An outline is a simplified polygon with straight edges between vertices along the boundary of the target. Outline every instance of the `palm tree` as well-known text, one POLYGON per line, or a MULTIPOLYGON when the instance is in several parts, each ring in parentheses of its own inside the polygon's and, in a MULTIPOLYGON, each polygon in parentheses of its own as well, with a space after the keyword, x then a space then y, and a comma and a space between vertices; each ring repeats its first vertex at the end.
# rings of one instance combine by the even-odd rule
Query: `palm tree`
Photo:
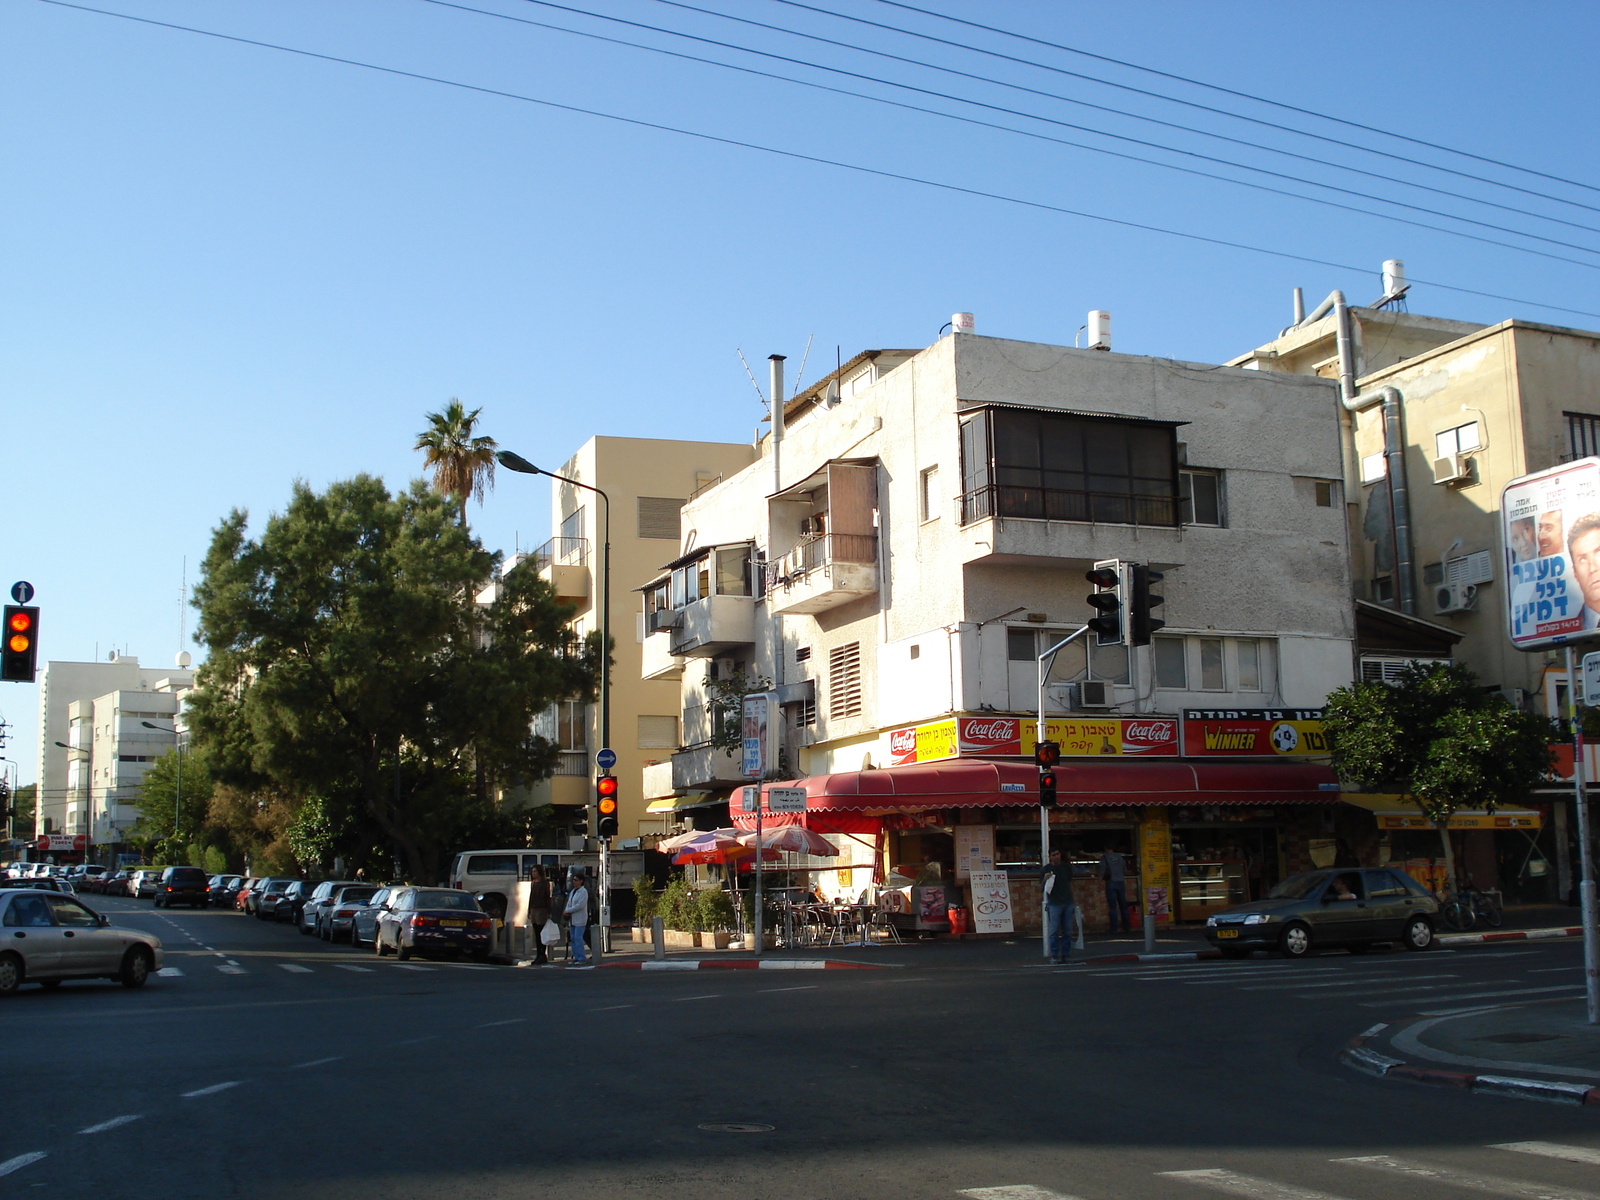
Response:
POLYGON ((458 398, 452 398, 444 411, 426 414, 429 427, 418 436, 414 449, 425 451, 425 465, 432 473, 433 485, 439 493, 455 499, 460 506, 459 519, 462 526, 466 525, 465 509, 468 498, 476 498, 481 505, 486 490, 492 489, 497 444, 493 438, 472 436, 481 408, 468 413, 458 398))

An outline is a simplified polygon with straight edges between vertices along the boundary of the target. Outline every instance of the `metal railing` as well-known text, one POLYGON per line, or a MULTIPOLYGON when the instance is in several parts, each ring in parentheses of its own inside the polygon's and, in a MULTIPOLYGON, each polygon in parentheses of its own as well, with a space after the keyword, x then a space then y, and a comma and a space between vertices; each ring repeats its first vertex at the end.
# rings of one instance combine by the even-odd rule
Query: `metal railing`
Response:
POLYGON ((586 750, 563 750, 560 754, 560 758, 554 773, 558 776, 589 776, 589 756, 586 750))
POLYGON ((793 584, 811 571, 835 562, 874 565, 877 560, 877 535, 825 534, 805 540, 780 558, 762 564, 764 590, 769 591, 781 584, 793 584))
POLYGON ((587 566, 588 538, 553 537, 544 544, 530 553, 534 570, 541 570, 551 565, 587 566))
POLYGON ((1177 527, 1179 523, 1179 497, 1065 490, 1000 485, 990 485, 964 494, 960 497, 961 525, 995 517, 1012 517, 1071 522, 1177 527))

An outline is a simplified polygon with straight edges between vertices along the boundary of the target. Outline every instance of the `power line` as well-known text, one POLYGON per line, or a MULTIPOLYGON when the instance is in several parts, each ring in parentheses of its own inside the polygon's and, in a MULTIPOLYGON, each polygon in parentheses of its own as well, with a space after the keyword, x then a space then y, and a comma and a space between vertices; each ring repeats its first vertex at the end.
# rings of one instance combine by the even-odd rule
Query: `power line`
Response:
MULTIPOLYGON (((42 4, 195 35, 443 86, 703 141, 841 169, 868 176, 919 185, 933 189, 1096 222, 1276 258, 1367 275, 1366 269, 1330 260, 1126 220, 862 165, 745 141, 426 74, 259 40, 58 0, 36 0, 42 4)), ((1461 294, 1598 319, 1599 313, 1415 278, 1412 282, 1461 294)))
MULTIPOLYGON (((885 5, 1074 54, 1307 116, 1313 117, 1372 133, 1590 191, 1600 192, 1600 187, 1447 146, 1293 105, 1034 37, 921 8, 895 0, 877 0, 885 5)), ((1529 194, 1585 208, 1590 207, 1533 192, 1529 194)), ((1498 186, 1519 191, 1526 191, 1513 185, 1485 180, 1498 186)), ((1445 167, 1423 163, 1432 169, 1458 174, 1445 167)))
MULTIPOLYGON (((1039 133, 880 97, 648 45, 455 3, 451 0, 423 0, 436 6, 623 46, 925 114, 1252 189, 1511 250, 1597 271, 1600 265, 1589 262, 1347 204, 1039 133)), ((696 42, 893 87, 1073 129, 1082 127, 978 102, 755 49, 542 0, 530 0, 539 5, 696 42)), ((1144 141, 1107 134, 1135 144, 1186 155, 1364 199, 1370 199, 1449 220, 1460 221, 1593 254, 1600 254, 1599 249, 1555 240, 1369 194, 1144 141)))
MULTIPOLYGON (((700 8, 677 0, 655 0, 660 4, 825 44, 1018 91, 1168 128, 1379 180, 1388 184, 1396 183, 1436 194, 1594 232, 1591 227, 1416 182, 1340 163, 1330 163, 1323 159, 1272 146, 1180 124, 1006 81, 836 40, 711 9, 700 8)), ((1274 125, 1218 109, 1073 72, 1028 60, 1016 59, 892 26, 886 26, 822 9, 812 9, 841 19, 860 22, 976 52, 992 54, 1013 61, 1177 104, 1265 125, 1340 145, 1351 145, 1286 127, 1274 125)), ((1508 188, 1574 207, 1600 212, 1598 208, 1482 178, 1370 149, 1374 154, 1453 174, 1481 183, 1508 188)), ((544 0, 527 0, 533 3, 544 3, 544 0)), ((786 4, 792 0, 777 0, 786 4)), ((1095 130, 1105 136, 1115 136, 1095 130)))

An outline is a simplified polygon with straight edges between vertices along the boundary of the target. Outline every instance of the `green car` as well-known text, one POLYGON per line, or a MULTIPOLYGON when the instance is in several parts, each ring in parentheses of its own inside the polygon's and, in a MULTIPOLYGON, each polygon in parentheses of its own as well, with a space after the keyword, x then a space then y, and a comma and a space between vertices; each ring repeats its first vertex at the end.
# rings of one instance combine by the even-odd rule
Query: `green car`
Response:
POLYGON ((1244 957, 1254 950, 1278 950, 1290 958, 1305 957, 1327 947, 1345 947, 1352 953, 1365 953, 1377 942, 1397 942, 1412 950, 1421 951, 1431 946, 1439 904, 1429 891, 1399 868, 1339 868, 1302 872, 1283 880, 1262 900, 1229 908, 1207 918, 1206 939, 1226 957, 1244 957))

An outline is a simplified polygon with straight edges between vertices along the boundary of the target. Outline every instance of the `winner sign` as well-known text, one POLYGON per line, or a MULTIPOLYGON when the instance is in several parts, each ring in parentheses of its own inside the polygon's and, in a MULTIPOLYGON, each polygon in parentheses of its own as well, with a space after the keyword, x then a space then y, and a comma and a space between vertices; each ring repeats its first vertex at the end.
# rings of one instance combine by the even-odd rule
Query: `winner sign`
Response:
POLYGON ((1600 458, 1587 458, 1514 480, 1502 492, 1501 514, 1509 638, 1518 649, 1533 650, 1598 635, 1600 623, 1600 458))

